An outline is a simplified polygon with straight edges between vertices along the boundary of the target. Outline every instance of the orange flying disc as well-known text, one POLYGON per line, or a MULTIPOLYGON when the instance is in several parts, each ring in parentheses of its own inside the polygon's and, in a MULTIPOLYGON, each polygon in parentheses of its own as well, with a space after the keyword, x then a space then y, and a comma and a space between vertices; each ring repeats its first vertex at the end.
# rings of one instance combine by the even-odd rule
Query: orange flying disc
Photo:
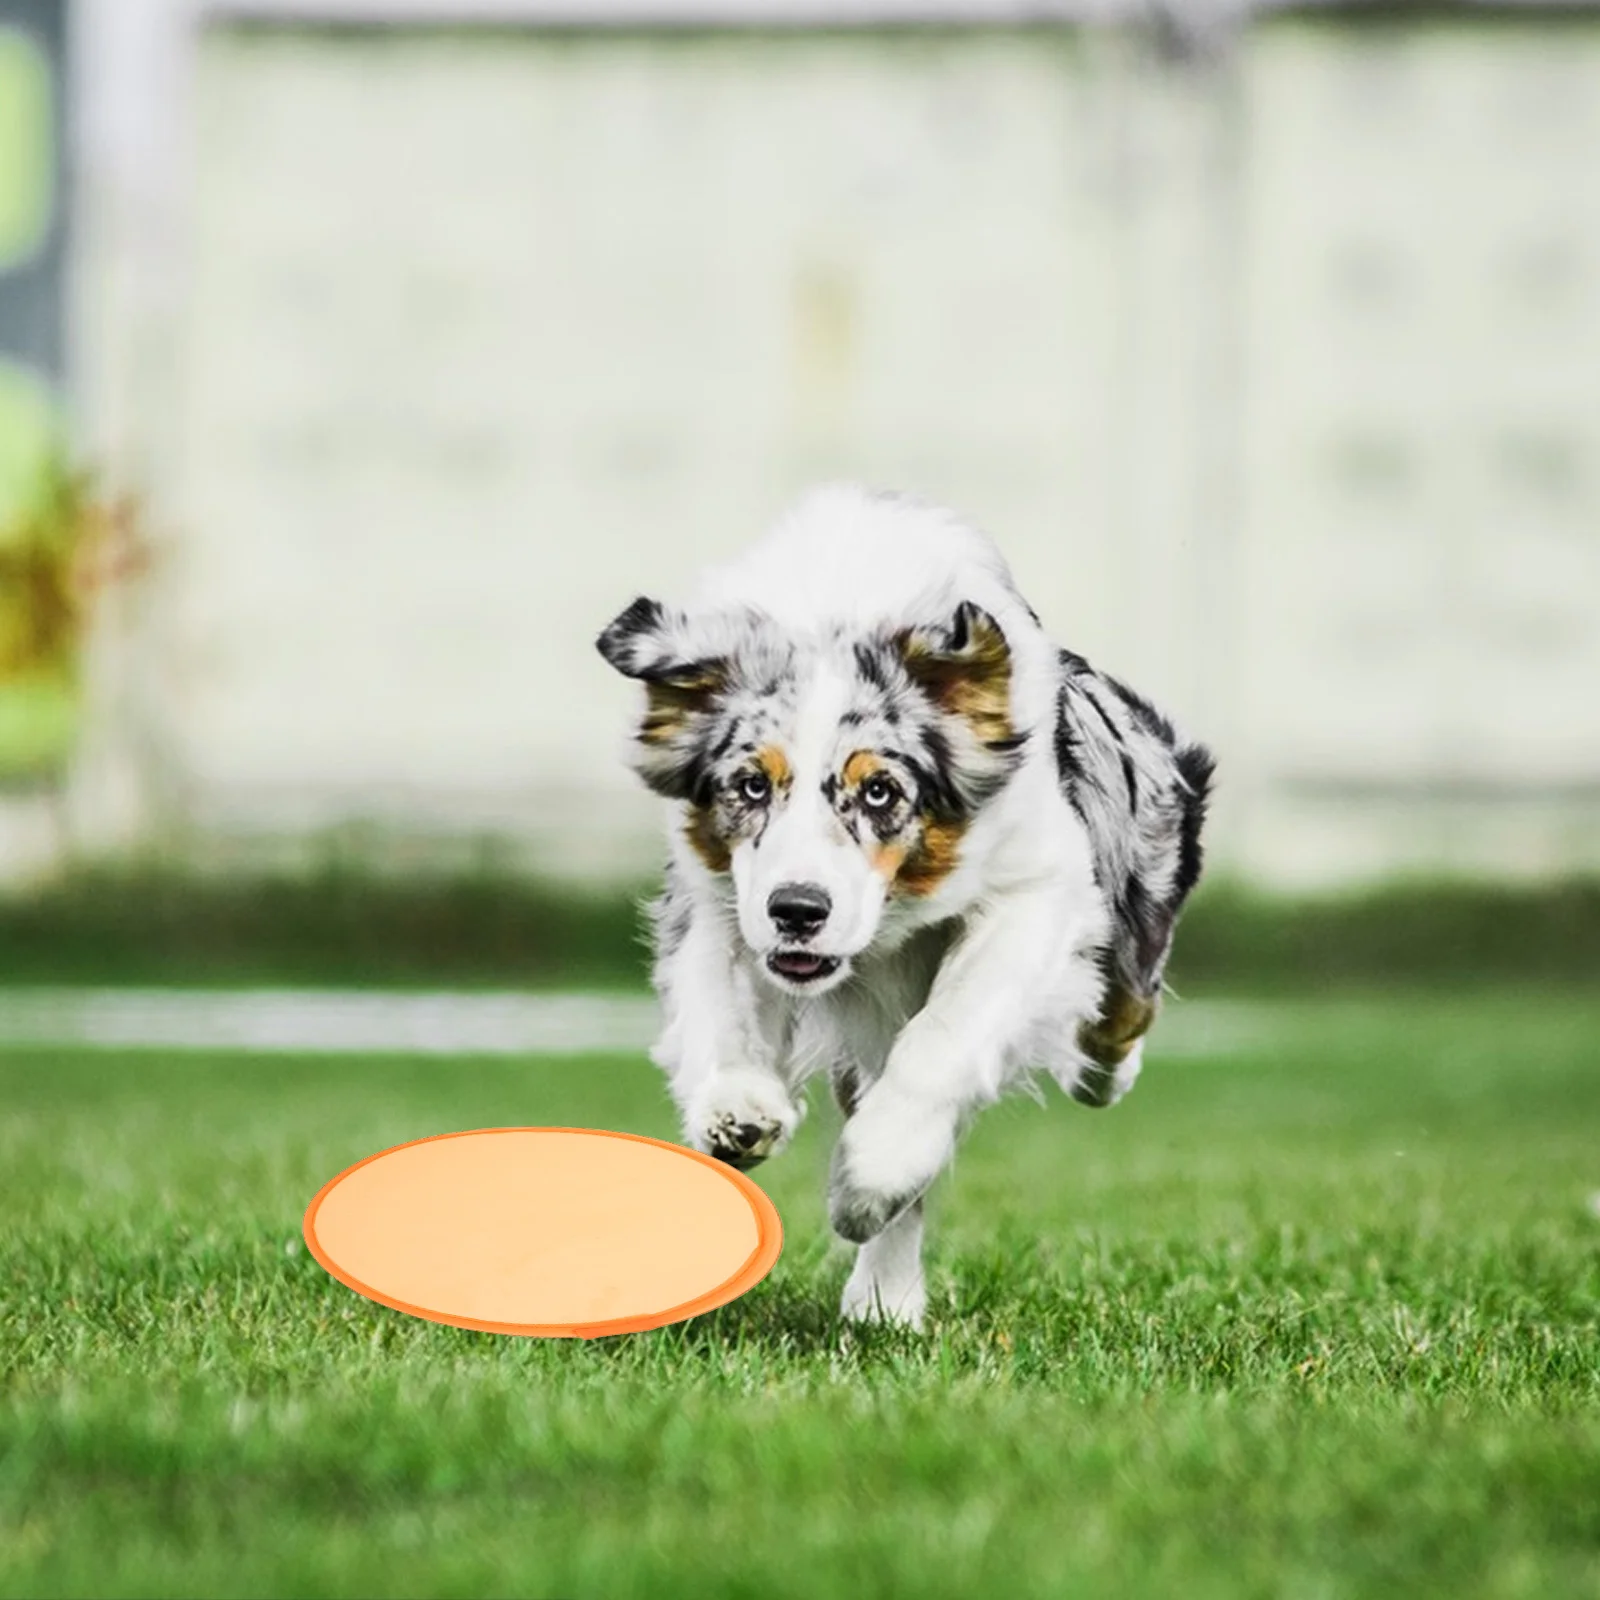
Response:
POLYGON ((697 1151, 639 1135, 577 1128, 504 1128, 438 1135, 382 1150, 340 1173, 320 1190, 304 1214, 303 1234, 313 1257, 334 1277, 367 1299, 420 1318, 464 1328, 528 1336, 589 1338, 656 1328, 710 1310, 746 1292, 768 1274, 782 1250, 781 1220, 767 1195, 745 1175, 697 1151))

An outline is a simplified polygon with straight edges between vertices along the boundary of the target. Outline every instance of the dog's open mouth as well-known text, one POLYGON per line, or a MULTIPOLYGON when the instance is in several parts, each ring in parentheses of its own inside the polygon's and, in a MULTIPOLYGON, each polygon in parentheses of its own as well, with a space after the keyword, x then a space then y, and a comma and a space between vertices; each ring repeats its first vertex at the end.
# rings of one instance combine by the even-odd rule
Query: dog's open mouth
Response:
POLYGON ((840 959, 803 951, 776 951, 767 956, 767 964, 770 971, 793 982, 800 983, 812 982, 830 975, 840 966, 840 959))

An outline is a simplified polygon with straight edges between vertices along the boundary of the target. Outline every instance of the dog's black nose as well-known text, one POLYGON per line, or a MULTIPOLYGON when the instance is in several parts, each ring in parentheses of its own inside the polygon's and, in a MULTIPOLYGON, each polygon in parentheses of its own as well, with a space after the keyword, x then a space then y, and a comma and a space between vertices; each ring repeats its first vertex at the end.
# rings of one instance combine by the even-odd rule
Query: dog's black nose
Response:
POLYGON ((816 933, 826 921, 831 910, 831 897, 818 884, 788 883, 778 886, 769 897, 767 908, 773 922, 782 934, 792 938, 806 938, 816 933))

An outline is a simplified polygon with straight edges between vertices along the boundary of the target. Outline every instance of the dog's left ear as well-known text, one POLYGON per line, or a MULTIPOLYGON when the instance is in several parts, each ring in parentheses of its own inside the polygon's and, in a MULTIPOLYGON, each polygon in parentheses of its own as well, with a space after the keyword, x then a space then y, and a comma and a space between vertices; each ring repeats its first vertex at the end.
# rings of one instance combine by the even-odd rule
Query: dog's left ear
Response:
POLYGON ((982 744, 1011 743, 1016 738, 1010 717, 1011 653, 1000 626, 988 612, 970 601, 963 601, 946 622, 907 629, 896 635, 896 644, 909 677, 942 710, 966 720, 982 744))

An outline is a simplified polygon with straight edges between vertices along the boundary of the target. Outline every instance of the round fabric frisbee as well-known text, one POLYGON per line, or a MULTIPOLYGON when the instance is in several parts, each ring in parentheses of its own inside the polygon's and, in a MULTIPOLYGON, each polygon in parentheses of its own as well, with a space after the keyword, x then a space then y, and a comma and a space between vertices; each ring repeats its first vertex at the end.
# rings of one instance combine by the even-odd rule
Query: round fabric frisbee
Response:
POLYGON ((508 1128, 438 1135, 380 1151, 339 1174, 320 1190, 304 1214, 303 1234, 313 1256, 332 1276, 366 1298, 417 1317, 464 1328, 528 1336, 588 1338, 651 1329, 688 1318, 735 1299, 766 1276, 782 1251, 782 1225, 768 1196, 745 1175, 697 1151, 638 1135, 576 1128, 508 1128))

